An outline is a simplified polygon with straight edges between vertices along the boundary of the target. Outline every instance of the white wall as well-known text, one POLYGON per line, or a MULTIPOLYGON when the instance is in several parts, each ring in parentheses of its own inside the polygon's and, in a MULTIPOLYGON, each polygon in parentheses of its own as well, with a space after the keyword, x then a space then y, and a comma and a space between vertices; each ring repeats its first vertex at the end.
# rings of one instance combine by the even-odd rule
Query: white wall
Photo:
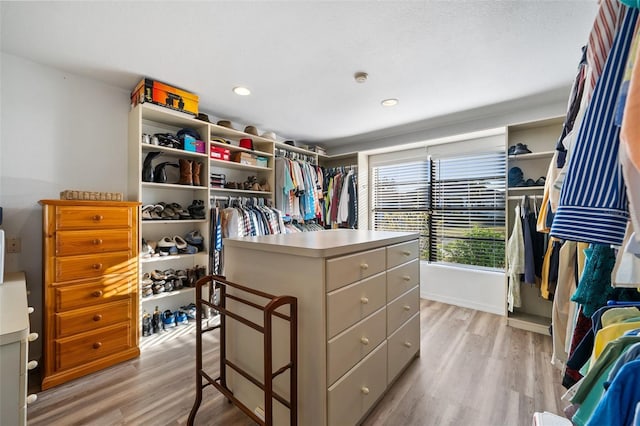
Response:
POLYGON ((505 295, 505 278, 503 272, 488 271, 444 265, 432 264, 422 261, 420 271, 420 296, 427 299, 506 316, 505 295))
MULTIPOLYGON (((21 238, 22 253, 6 255, 5 271, 26 271, 30 305, 37 308, 30 318, 33 331, 41 332, 42 310, 42 225, 40 199, 58 199, 61 191, 67 189, 94 191, 126 192, 127 160, 127 119, 129 108, 128 92, 90 79, 76 76, 3 53, 0 58, 0 204, 4 209, 4 220, 2 226, 7 237, 21 238)), ((32 345, 30 357, 37 358, 41 352, 41 338, 32 345)))

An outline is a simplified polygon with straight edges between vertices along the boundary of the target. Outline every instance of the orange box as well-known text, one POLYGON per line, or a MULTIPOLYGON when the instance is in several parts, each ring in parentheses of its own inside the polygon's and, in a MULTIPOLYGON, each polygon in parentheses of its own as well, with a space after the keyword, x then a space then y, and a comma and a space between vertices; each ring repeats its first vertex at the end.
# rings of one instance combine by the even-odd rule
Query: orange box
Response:
POLYGON ((173 109, 179 111, 197 115, 198 111, 199 97, 194 94, 158 81, 144 78, 137 85, 131 93, 131 102, 134 107, 140 103, 148 102, 173 109))

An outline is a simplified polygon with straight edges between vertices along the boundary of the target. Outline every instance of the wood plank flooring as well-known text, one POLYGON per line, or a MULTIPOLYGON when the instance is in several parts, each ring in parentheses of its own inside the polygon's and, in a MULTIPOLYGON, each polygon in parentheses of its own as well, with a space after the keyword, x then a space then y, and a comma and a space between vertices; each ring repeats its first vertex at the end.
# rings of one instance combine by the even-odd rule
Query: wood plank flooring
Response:
MULTIPOLYGON (((560 372, 550 364, 552 345, 550 337, 508 327, 503 317, 426 300, 421 301, 421 356, 413 362, 365 420, 364 425, 446 426, 450 425, 505 426, 530 425, 533 412, 544 410, 561 414, 560 397, 564 391, 560 383, 560 372)), ((28 407, 28 425, 185 425, 195 395, 194 384, 195 347, 193 333, 185 329, 172 334, 172 339, 164 341, 158 338, 145 341, 142 355, 138 358, 40 393, 36 402, 28 407)), ((254 425, 242 412, 226 401, 215 389, 207 387, 196 421, 197 425, 254 425)), ((218 365, 216 333, 209 333, 207 344, 213 349, 206 354, 205 365, 218 365)))

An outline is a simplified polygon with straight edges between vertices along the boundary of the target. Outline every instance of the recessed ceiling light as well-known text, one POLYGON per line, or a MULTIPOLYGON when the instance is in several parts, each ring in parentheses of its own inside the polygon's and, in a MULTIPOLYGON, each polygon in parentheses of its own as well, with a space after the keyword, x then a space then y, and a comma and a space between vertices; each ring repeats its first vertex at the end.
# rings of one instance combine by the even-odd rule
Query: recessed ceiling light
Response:
POLYGON ((354 74, 354 78, 357 83, 363 83, 367 81, 368 75, 366 72, 357 72, 354 74))
POLYGON ((233 92, 238 95, 241 96, 247 96, 251 94, 251 92, 248 88, 240 86, 238 86, 233 88, 233 92))
POLYGON ((388 98, 390 99, 386 99, 381 102, 381 105, 385 107, 391 107, 396 105, 399 103, 398 99, 392 98, 388 98))

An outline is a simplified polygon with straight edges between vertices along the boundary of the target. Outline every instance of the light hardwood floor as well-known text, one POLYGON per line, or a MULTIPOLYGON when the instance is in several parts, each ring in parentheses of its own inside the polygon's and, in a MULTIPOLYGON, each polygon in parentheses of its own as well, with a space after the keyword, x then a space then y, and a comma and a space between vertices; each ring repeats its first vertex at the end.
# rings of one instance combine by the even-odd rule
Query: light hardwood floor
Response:
MULTIPOLYGON (((363 423, 368 426, 388 425, 443 426, 451 425, 504 426, 530 425, 534 410, 561 413, 563 388, 560 384, 561 373, 549 363, 552 349, 551 337, 508 327, 501 316, 424 300, 421 304, 421 356, 412 363, 363 423)), ((142 355, 138 358, 40 393, 36 402, 28 407, 28 421, 30 425, 185 425, 194 397, 194 341, 192 332, 185 327, 180 333, 171 333, 172 340, 155 339, 145 341, 142 355)), ((207 387, 196 421, 200 425, 252 425, 245 415, 223 398, 215 389, 207 387)), ((211 350, 205 357, 205 365, 217 365, 215 333, 208 333, 211 350)))

